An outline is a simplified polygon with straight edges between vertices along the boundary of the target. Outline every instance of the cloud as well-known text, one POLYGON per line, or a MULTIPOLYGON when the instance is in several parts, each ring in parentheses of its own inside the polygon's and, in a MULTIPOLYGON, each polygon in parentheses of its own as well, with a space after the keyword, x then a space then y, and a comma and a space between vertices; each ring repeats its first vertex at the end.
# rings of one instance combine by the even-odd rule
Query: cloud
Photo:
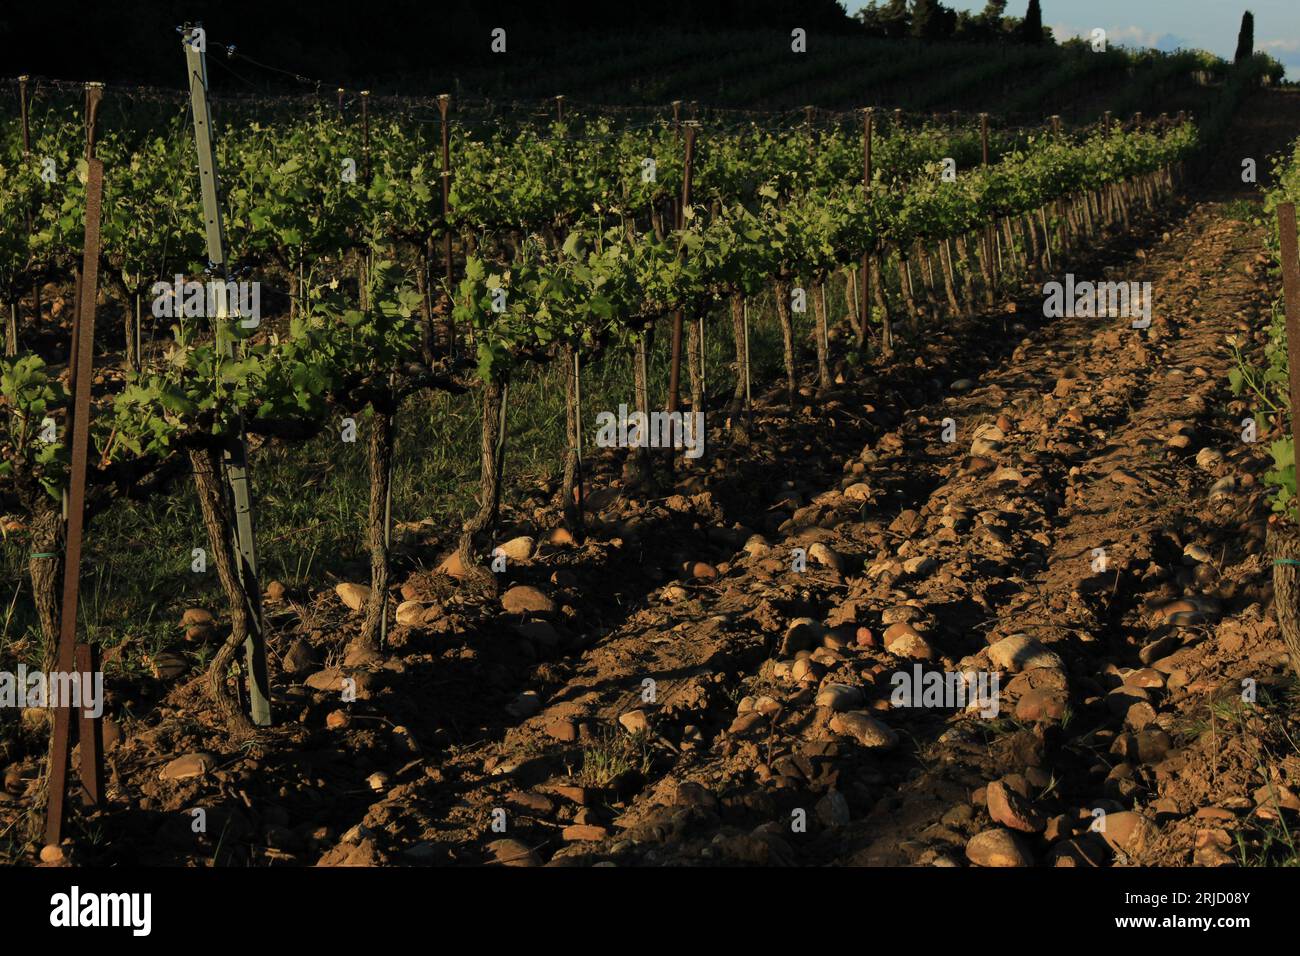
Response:
MULTIPOLYGON (((1105 30, 1107 43, 1121 43, 1128 47, 1156 47, 1167 38, 1179 43, 1184 41, 1170 34, 1160 35, 1148 30, 1144 30, 1139 26, 1107 26, 1105 30)), ((1052 23, 1052 34, 1059 40, 1065 40, 1075 36, 1084 39, 1092 39, 1092 32, 1096 27, 1080 27, 1065 23, 1052 23)))
POLYGON ((1135 25, 1130 25, 1119 27, 1106 27, 1109 43, 1152 48, 1157 46, 1160 39, 1158 34, 1135 25))
MULTIPOLYGON (((1186 38, 1170 33, 1158 33, 1133 24, 1119 27, 1105 26, 1108 44, 1142 48, 1152 48, 1166 52, 1170 52, 1177 49, 1188 49, 1195 45, 1186 38)), ((1074 37, 1078 37, 1087 40, 1091 38, 1092 27, 1080 28, 1067 24, 1054 24, 1052 28, 1054 36, 1060 41, 1074 37)))
POLYGON ((1165 52, 1171 52, 1181 49, 1188 49, 1193 47, 1191 41, 1186 38, 1178 36, 1174 34, 1167 33, 1159 36, 1154 44, 1156 49, 1165 52))
POLYGON ((1300 53, 1300 40, 1268 40, 1257 44, 1262 49, 1268 51, 1276 51, 1282 53, 1300 53))

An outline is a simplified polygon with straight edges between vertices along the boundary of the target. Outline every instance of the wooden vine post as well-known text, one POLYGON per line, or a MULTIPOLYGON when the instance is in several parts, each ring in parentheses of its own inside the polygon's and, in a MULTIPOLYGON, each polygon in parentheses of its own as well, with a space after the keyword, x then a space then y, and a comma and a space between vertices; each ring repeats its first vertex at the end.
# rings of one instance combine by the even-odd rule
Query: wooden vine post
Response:
MULTIPOLYGON (((990 307, 994 305, 996 279, 994 268, 994 250, 995 236, 993 224, 986 223, 983 232, 983 252, 985 280, 986 304, 990 307)), ((981 144, 981 166, 988 167, 990 158, 988 137, 989 125, 989 113, 979 113, 981 144)))
MULTIPOLYGON (((681 100, 673 100, 671 103, 673 118, 674 146, 681 147, 681 108, 683 104, 681 100)), ((681 199, 680 195, 673 195, 669 204, 671 214, 675 228, 681 228, 681 199)), ((678 374, 680 342, 678 338, 674 338, 672 344, 674 357, 671 366, 674 375, 678 374)), ((674 316, 675 329, 680 328, 681 314, 677 312, 674 316)), ((645 374, 647 397, 649 393, 648 369, 645 374)), ((653 334, 654 326, 649 330, 653 334)), ((676 386, 672 390, 675 395, 676 386)), ((647 362, 649 357, 644 357, 647 362)))
MULTIPOLYGON (((818 388, 823 391, 829 384, 829 372, 827 361, 829 350, 826 336, 827 326, 827 316, 825 304, 825 287, 824 280, 809 282, 808 293, 813 297, 814 323, 813 336, 818 359, 818 388)), ((807 104, 804 108, 805 118, 805 130, 807 137, 810 164, 814 159, 816 150, 816 134, 813 126, 817 107, 807 104)), ((814 272, 808 279, 817 279, 814 272)))
MULTIPOLYGON (((678 411, 680 404, 680 377, 682 353, 682 340, 684 317, 683 310, 679 308, 673 313, 672 323, 670 377, 667 410, 670 414, 678 411)), ((685 152, 681 199, 676 212, 675 224, 678 231, 684 227, 684 212, 690 201, 692 170, 697 124, 691 122, 686 125, 685 152)), ((675 448, 676 436, 669 442, 670 449, 675 448)))
POLYGON ((440 116, 442 164, 441 174, 442 190, 442 217, 445 289, 446 333, 448 354, 454 356, 455 346, 455 327, 452 315, 453 283, 453 259, 449 196, 451 176, 448 112, 451 95, 443 93, 437 97, 440 116))
MULTIPOLYGON (((23 155, 25 159, 30 155, 30 139, 27 88, 29 76, 23 75, 18 78, 20 117, 23 155)), ((18 304, 15 298, 6 321, 5 346, 5 355, 10 356, 16 355, 18 348, 18 304)), ((39 279, 33 279, 33 292, 34 320, 39 324, 40 314, 40 298, 39 279)), ((30 237, 33 229, 32 210, 28 209, 25 216, 26 233, 30 250, 30 237)))
POLYGON ((30 78, 27 74, 18 77, 19 91, 21 131, 23 152, 24 156, 30 155, 30 139, 28 106, 27 89, 30 78))
POLYGON ((360 95, 363 132, 363 177, 368 186, 370 178, 370 149, 369 102, 370 90, 361 90, 360 95))
MULTIPOLYGON (((368 111, 369 90, 360 90, 362 132, 362 170, 361 179, 363 191, 369 188, 370 176, 369 109, 368 111)), ((369 296, 368 277, 372 267, 372 252, 368 247, 359 258, 357 276, 359 295, 359 306, 364 311, 369 308, 369 296)))
MULTIPOLYGON (((872 250, 865 250, 861 265, 860 293, 858 297, 859 320, 858 345, 862 347, 870 331, 871 301, 871 278, 872 250)), ((874 108, 869 107, 864 111, 863 130, 863 186, 865 198, 869 201, 872 190, 874 121, 874 108)), ((888 317, 883 315, 882 321, 886 323, 883 333, 886 352, 892 351, 892 342, 889 336, 888 317)))
MULTIPOLYGON (((84 525, 86 482, 93 375, 93 352, 104 175, 102 162, 95 157, 94 133, 103 92, 102 84, 93 83, 86 86, 87 171, 82 276, 74 317, 70 361, 70 390, 74 399, 65 431, 71 459, 67 492, 67 522, 62 576, 63 580, 56 669, 56 675, 71 675, 83 687, 99 673, 98 647, 77 641, 76 633, 84 525)), ((57 847, 62 839, 67 789, 67 773, 72 741, 73 700, 68 699, 69 680, 63 678, 57 683, 48 675, 51 696, 56 686, 64 688, 54 708, 44 842, 57 847)), ((79 777, 87 806, 101 806, 104 789, 104 772, 101 716, 86 716, 89 702, 78 696, 78 734, 81 747, 79 777)))
MULTIPOLYGON (((1279 627, 1288 650, 1292 670, 1300 675, 1300 526, 1293 501, 1289 521, 1270 521, 1267 534, 1267 550, 1273 561, 1273 580, 1279 627)), ((1284 288, 1292 441, 1296 442, 1300 421, 1300 245, 1298 241, 1295 203, 1287 202, 1279 205, 1277 209, 1284 288)))
POLYGON ((751 364, 750 349, 749 318, 749 302, 747 296, 742 306, 743 314, 744 351, 744 377, 746 424, 747 432, 752 430, 751 364))
POLYGON ((580 535, 584 533, 585 511, 585 495, 583 469, 582 412, 582 398, 580 350, 576 345, 573 350, 573 378, 575 413, 575 424, 573 438, 575 453, 576 530, 580 535))
MULTIPOLYGON (((237 563, 236 574, 246 601, 248 635, 245 644, 245 662, 248 681, 248 699, 252 723, 257 726, 270 726, 272 719, 266 652, 261 609, 261 590, 258 578, 253 513, 247 463, 247 443, 241 412, 234 439, 226 444, 222 460, 225 488, 234 507, 233 543, 237 563)), ((193 32, 187 31, 182 44, 185 52, 197 151, 209 273, 227 281, 229 271, 219 197, 208 89, 205 48, 193 32)), ((217 318, 215 331, 218 348, 233 356, 233 342, 224 315, 217 318)))
MULTIPOLYGON (((388 445, 386 466, 387 470, 384 492, 383 529, 382 537, 383 559, 386 567, 390 559, 392 548, 392 506, 395 471, 395 454, 392 445, 392 437, 396 429, 396 406, 384 425, 388 445)), ((381 649, 387 648, 388 624, 388 601, 385 586, 372 599, 380 601, 379 645, 381 649)), ((387 569, 383 579, 386 586, 388 578, 387 569)), ((372 426, 378 428, 382 425, 377 420, 372 426)), ((390 385, 395 381, 395 377, 390 377, 390 385)))
MULTIPOLYGON (((392 505, 395 464, 393 442, 399 400, 384 408, 372 401, 371 434, 368 444, 368 453, 372 482, 379 480, 383 487, 378 489, 382 503, 379 515, 371 513, 369 534, 374 534, 373 525, 377 518, 379 523, 378 540, 371 540, 372 590, 367 605, 363 635, 366 639, 377 638, 378 649, 386 649, 388 632, 388 608, 387 585, 392 542, 392 505), (372 628, 377 613, 377 635, 372 628)), ((370 155, 369 90, 361 90, 363 138, 363 187, 368 190, 372 180, 370 155)), ((362 278, 363 308, 374 308, 366 285, 373 273, 373 251, 368 250, 363 260, 366 264, 362 278)), ((390 372, 388 379, 390 396, 396 385, 396 373, 390 372)))
POLYGON ((707 384, 707 352, 705 311, 701 310, 697 318, 698 353, 699 371, 699 387, 701 399, 700 406, 691 410, 693 411, 706 412, 708 403, 707 384))
POLYGON ((708 310, 701 308, 696 317, 696 327, 699 395, 700 400, 697 406, 693 401, 692 413, 706 413, 708 404, 707 377, 707 351, 706 328, 706 315, 708 310))

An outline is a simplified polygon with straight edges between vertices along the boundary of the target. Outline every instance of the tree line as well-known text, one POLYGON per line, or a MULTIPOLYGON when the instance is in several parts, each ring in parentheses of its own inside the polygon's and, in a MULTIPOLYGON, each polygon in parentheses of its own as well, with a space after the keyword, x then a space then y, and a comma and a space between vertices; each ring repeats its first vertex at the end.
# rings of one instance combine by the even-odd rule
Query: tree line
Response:
POLYGON ((1012 42, 1038 44, 1052 41, 1051 31, 1043 27, 1040 0, 1029 0, 1024 17, 1007 15, 1008 0, 988 0, 983 10, 977 13, 951 9, 938 0, 873 0, 857 13, 857 18, 869 35, 888 38, 914 38, 928 40, 957 40, 982 43, 1012 42))

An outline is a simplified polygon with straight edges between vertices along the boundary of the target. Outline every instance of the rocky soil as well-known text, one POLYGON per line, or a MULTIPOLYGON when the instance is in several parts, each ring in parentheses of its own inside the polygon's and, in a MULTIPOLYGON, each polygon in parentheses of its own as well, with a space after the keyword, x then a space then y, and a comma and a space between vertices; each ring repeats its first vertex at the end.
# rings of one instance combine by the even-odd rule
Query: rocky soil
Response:
MULTIPOLYGON (((454 564, 412 574, 393 589, 397 624, 382 656, 349 651, 365 589, 335 581, 307 595, 267 588, 279 726, 233 749, 180 654, 154 661, 155 681, 111 684, 109 811, 86 820, 66 855, 75 862, 289 865, 658 865, 797 864, 987 866, 1235 865, 1293 861, 1300 783, 1300 708, 1277 625, 1264 542, 1269 434, 1242 441, 1249 406, 1228 392, 1229 335, 1258 350, 1275 293, 1261 226, 1225 215, 1226 194, 1195 193, 1161 218, 1067 260, 1079 278, 1152 281, 1156 299, 1149 329, 1118 318, 1043 319, 1040 288, 973 323, 929 326, 890 363, 865 374, 845 366, 828 394, 805 389, 793 409, 764 395, 747 434, 711 414, 710 451, 653 498, 627 488, 619 450, 589 462, 591 533, 579 544, 560 529, 546 488, 508 516, 500 597, 483 598, 458 585, 454 564), (984 675, 986 692, 964 700, 899 701, 897 681, 956 672, 984 675)), ((1243 112, 1232 148, 1264 155, 1295 129, 1300 108, 1279 93, 1243 112)), ((0 830, 20 823, 38 783, 36 759, 5 768, 0 830)), ((451 546, 451 530, 424 523, 402 528, 407 561, 432 569, 451 546)), ((188 651, 221 631, 197 608, 182 623, 188 651)))

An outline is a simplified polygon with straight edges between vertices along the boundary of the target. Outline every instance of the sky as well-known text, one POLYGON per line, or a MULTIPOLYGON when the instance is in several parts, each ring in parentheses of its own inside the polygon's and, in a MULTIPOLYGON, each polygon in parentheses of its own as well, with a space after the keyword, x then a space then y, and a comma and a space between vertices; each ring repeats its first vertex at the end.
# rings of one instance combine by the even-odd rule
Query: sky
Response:
MULTIPOLYGON (((1248 8, 1254 13, 1256 50, 1272 55, 1287 66, 1287 80, 1300 80, 1300 0, 1040 0, 1045 25, 1052 27, 1058 39, 1087 34, 1095 27, 1104 27, 1111 42, 1131 46, 1146 46, 1169 51, 1180 47, 1205 49, 1229 59, 1233 56, 1242 13, 1248 8)), ((985 5, 985 0, 942 0, 950 8, 979 12, 985 5)), ((1022 16, 1029 0, 1009 0, 1007 14, 1022 16)), ((865 0, 849 0, 844 4, 851 13, 866 5, 865 0)))

